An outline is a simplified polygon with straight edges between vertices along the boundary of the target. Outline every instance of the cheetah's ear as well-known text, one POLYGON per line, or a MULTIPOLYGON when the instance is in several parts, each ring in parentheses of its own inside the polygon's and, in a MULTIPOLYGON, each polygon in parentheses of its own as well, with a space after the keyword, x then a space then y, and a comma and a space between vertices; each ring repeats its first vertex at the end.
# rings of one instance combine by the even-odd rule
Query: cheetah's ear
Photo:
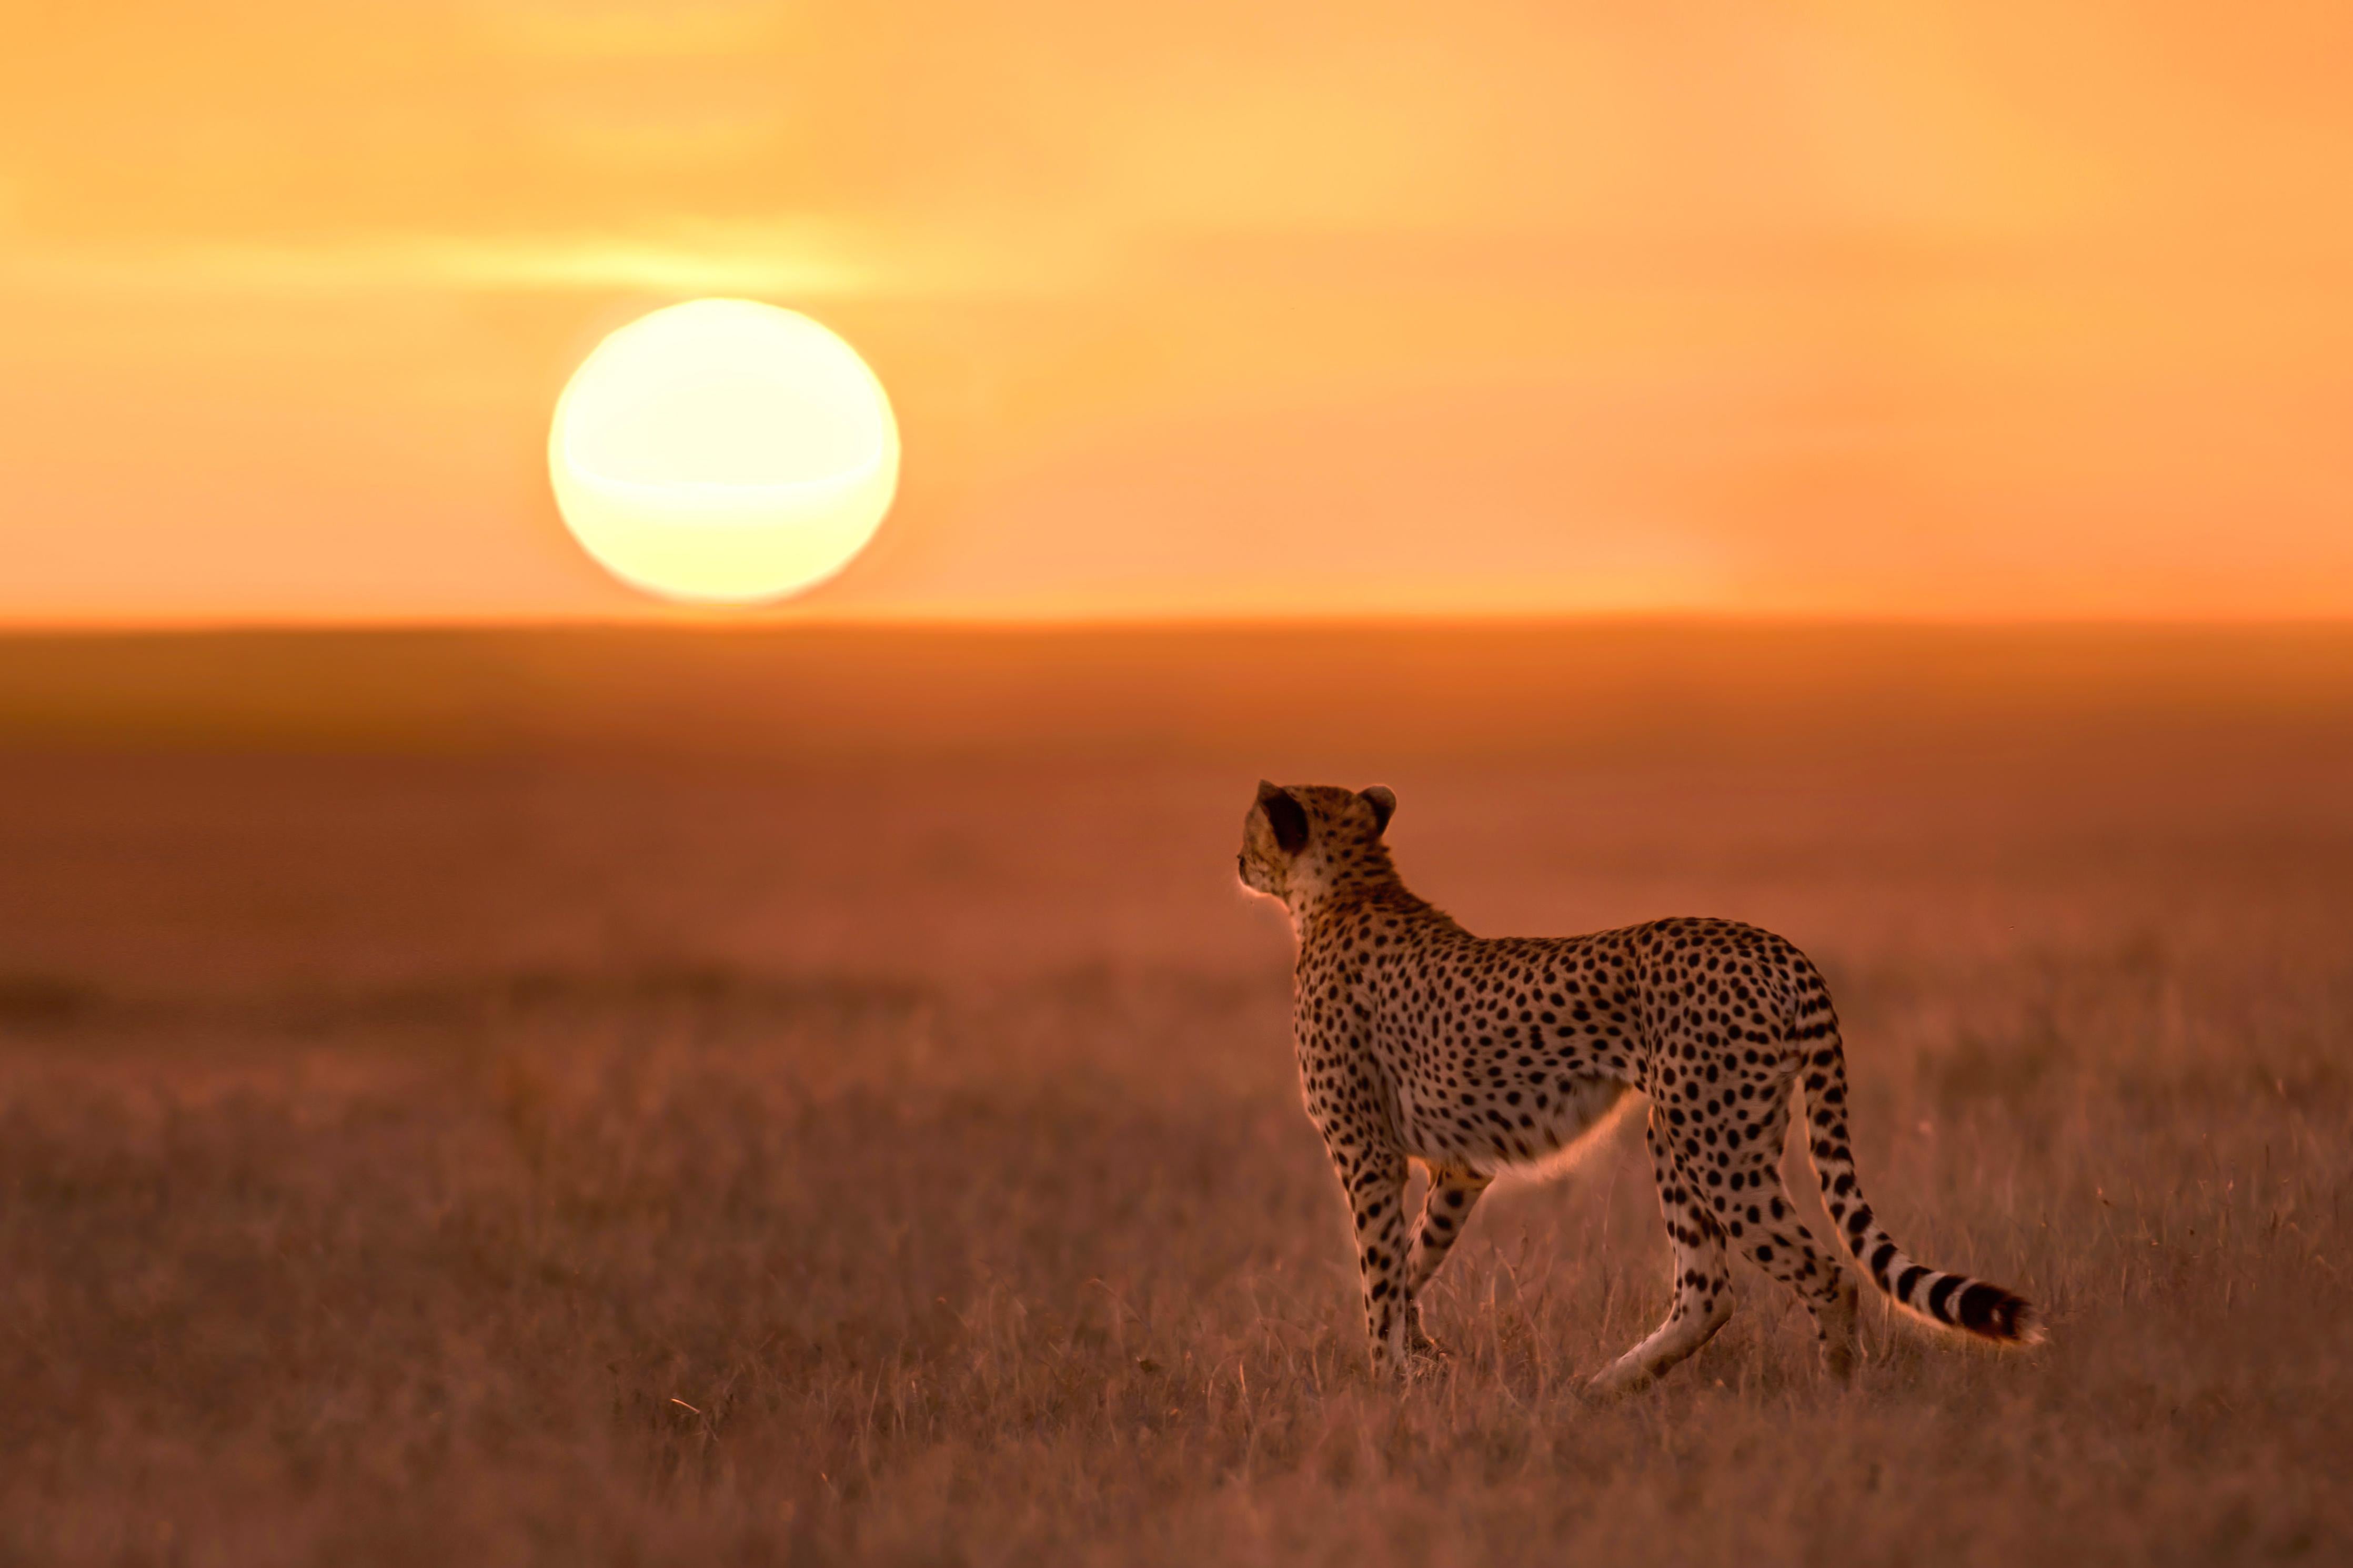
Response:
POLYGON ((1309 836, 1306 814, 1296 799, 1274 784, 1261 780, 1259 785, 1257 804, 1267 818, 1279 846, 1286 855, 1295 855, 1305 847, 1309 836))
POLYGON ((1375 837, 1379 837, 1385 830, 1396 809, 1397 800, 1394 792, 1385 785, 1375 784, 1359 792, 1360 796, 1373 810, 1375 820, 1375 837))

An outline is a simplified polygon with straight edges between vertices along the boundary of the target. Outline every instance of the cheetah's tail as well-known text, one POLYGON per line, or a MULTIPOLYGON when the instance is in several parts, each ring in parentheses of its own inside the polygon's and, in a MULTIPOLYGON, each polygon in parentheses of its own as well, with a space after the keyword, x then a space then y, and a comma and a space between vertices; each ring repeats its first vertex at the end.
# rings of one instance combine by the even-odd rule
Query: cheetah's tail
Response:
POLYGON ((1901 1310, 1929 1323, 2005 1345, 2032 1345, 2044 1338, 2039 1313, 2029 1301, 2002 1287, 1962 1274, 1931 1269, 1908 1257, 1880 1225, 1860 1189, 1846 1117, 1848 1089, 1841 1040, 1828 991, 1817 981, 1798 1000, 1791 1037, 1803 1052, 1810 1150, 1830 1217, 1842 1245, 1873 1284, 1901 1310))

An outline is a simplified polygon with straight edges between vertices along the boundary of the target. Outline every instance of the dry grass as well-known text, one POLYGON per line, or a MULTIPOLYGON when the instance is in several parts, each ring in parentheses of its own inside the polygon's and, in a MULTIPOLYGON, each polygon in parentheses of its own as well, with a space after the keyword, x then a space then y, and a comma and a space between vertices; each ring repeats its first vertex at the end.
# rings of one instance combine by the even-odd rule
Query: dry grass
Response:
POLYGON ((21 755, 0 769, 0 855, 16 884, 0 937, 0 1562, 1425 1563, 2340 1561, 2353 1552, 2353 1364, 2342 1344, 2353 1249, 2353 830, 2337 732, 2315 729, 2248 768, 2199 766, 2193 747, 2024 737, 2003 751, 1878 759, 1430 760, 1390 772, 1407 871, 1476 929, 1573 929, 1684 909, 1767 921, 1823 960, 1847 1013, 1863 1175, 1881 1214, 1928 1261, 1977 1268, 2049 1304, 2053 1342, 2022 1357, 1935 1342, 1880 1319, 1852 1388, 1820 1382, 1802 1317, 1751 1273, 1734 1325, 1653 1395, 1594 1407, 1574 1387, 1661 1311, 1665 1257, 1638 1146, 1621 1140, 1567 1183, 1491 1199, 1431 1300, 1452 1363, 1401 1394, 1366 1382, 1341 1214, 1289 1077, 1283 939, 1226 885, 1251 761, 627 764, 586 759, 21 755))

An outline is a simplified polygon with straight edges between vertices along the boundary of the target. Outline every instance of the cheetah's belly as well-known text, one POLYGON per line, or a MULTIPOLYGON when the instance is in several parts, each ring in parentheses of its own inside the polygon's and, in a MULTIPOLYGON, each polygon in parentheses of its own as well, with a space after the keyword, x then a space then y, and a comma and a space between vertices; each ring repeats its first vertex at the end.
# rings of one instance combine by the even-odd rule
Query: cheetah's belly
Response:
POLYGON ((1399 1084, 1397 1093, 1399 1128, 1408 1153, 1430 1163, 1461 1165, 1490 1175, 1508 1170, 1548 1177, 1565 1170, 1632 1095, 1628 1084, 1600 1077, 1576 1077, 1558 1079, 1539 1108, 1529 1094, 1509 1103, 1500 1095, 1479 1094, 1466 1106, 1460 1092, 1451 1094, 1429 1085, 1399 1084))
POLYGON ((1597 1077, 1565 1081, 1561 1096, 1545 1130, 1545 1147, 1531 1158, 1517 1153, 1517 1145, 1507 1153, 1498 1151, 1504 1168, 1542 1180, 1564 1174, 1637 1098, 1626 1083, 1597 1077))

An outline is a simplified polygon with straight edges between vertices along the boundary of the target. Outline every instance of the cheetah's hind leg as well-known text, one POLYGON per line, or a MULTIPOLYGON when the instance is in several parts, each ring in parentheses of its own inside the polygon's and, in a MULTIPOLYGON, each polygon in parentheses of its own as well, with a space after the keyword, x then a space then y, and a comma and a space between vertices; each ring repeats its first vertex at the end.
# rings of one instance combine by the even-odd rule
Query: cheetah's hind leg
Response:
POLYGON ((1852 1375, 1856 1345, 1857 1290, 1846 1269, 1818 1247, 1809 1229, 1798 1219, 1779 1164, 1789 1111, 1787 1079, 1767 1086, 1743 1139, 1735 1137, 1727 1152, 1718 1155, 1725 1167, 1709 1200, 1718 1224, 1729 1232, 1732 1241, 1762 1271, 1798 1296, 1814 1318, 1822 1366, 1831 1378, 1843 1382, 1852 1375))
POLYGON ((1666 1320, 1651 1333, 1588 1382, 1588 1392, 1605 1396, 1631 1392, 1646 1385, 1704 1346, 1732 1315, 1732 1299, 1725 1234, 1697 1193, 1681 1178, 1659 1110, 1652 1108, 1647 1137, 1672 1251, 1674 1296, 1666 1320))

